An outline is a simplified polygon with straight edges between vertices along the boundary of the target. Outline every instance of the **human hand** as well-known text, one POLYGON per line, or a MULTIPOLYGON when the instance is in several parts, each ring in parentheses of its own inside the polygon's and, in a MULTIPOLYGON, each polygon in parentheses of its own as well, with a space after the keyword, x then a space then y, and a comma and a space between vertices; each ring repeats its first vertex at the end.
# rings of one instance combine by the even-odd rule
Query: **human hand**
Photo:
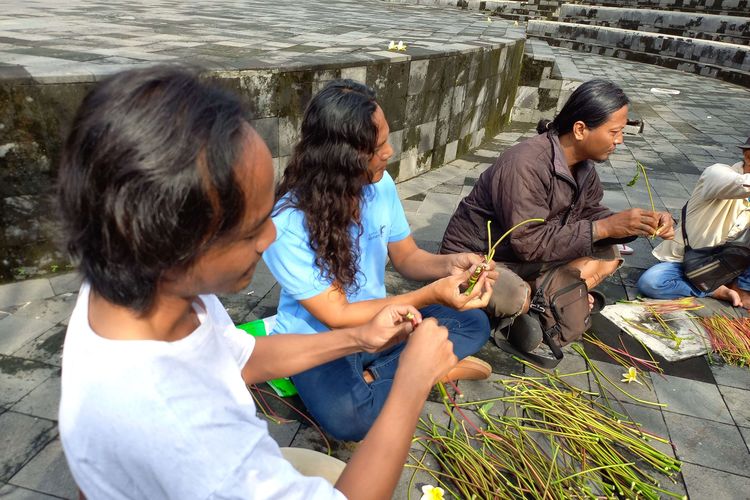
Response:
POLYGON ((462 275, 468 270, 474 271, 478 266, 483 266, 483 272, 493 283, 497 278, 498 274, 495 270, 496 265, 494 261, 487 262, 484 256, 471 253, 458 253, 456 254, 450 254, 449 264, 450 268, 449 275, 457 276, 462 275))
POLYGON ((655 234, 659 223, 659 213, 638 208, 632 208, 630 209, 616 213, 606 218, 596 221, 599 239, 610 238, 622 238, 630 236, 651 236, 655 234))
POLYGON ((445 327, 439 326, 435 318, 427 318, 417 327, 409 338, 405 347, 399 358, 399 367, 395 376, 396 380, 402 378, 410 384, 424 384, 421 388, 426 392, 440 380, 449 370, 455 366, 458 360, 453 351, 453 344, 448 338, 448 331, 445 327))
POLYGON ((658 225, 659 229, 654 236, 658 236, 663 239, 668 240, 674 239, 675 231, 674 225, 674 221, 670 213, 666 212, 659 213, 658 225))
POLYGON ((354 337, 360 350, 371 353, 380 351, 405 340, 409 335, 422 321, 422 317, 418 310, 412 306, 402 305, 389 305, 385 307, 368 322, 354 329, 354 337))
POLYGON ((458 310, 466 310, 486 307, 492 294, 492 288, 494 284, 494 280, 497 276, 497 272, 493 269, 492 271, 482 272, 472 290, 467 295, 462 291, 467 285, 472 272, 467 270, 459 275, 451 275, 436 281, 427 286, 431 289, 435 302, 458 310))

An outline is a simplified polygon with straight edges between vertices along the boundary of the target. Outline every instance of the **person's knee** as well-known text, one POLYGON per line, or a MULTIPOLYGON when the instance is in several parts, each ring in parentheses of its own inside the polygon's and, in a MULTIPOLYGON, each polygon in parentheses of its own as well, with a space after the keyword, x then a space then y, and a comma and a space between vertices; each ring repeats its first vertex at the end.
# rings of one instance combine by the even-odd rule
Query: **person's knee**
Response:
POLYGON ((602 280, 612 275, 619 268, 620 264, 620 260, 609 260, 605 261, 601 261, 600 270, 600 276, 601 280, 602 280))
POLYGON ((492 317, 496 318, 513 317, 528 311, 531 293, 529 284, 507 268, 498 266, 498 278, 495 283, 490 301, 487 307, 487 313, 492 317))
POLYGON ((652 268, 645 271, 638 280, 636 285, 639 293, 648 297, 655 298, 665 298, 664 295, 665 289, 664 276, 656 269, 652 267, 652 268))

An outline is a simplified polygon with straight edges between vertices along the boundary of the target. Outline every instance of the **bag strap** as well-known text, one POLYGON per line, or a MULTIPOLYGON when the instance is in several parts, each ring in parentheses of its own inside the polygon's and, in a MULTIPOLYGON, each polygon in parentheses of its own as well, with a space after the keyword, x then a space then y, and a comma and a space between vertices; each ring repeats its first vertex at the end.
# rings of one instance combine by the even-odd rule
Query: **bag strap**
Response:
POLYGON ((686 214, 688 202, 686 202, 682 209, 682 222, 681 227, 684 245, 687 250, 690 246, 686 230, 686 226, 687 218, 686 214))
POLYGON ((552 340, 549 330, 545 330, 547 331, 543 331, 543 340, 545 344, 549 347, 555 358, 559 360, 563 359, 564 355, 560 347, 552 340))

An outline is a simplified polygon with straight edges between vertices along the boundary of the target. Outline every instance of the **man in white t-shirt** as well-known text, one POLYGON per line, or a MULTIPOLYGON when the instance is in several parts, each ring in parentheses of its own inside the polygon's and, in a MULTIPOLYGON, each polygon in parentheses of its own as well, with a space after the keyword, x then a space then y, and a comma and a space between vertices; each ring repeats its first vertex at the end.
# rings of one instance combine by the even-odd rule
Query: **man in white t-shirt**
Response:
MULTIPOLYGON (((734 238, 750 225, 750 137, 744 144, 738 145, 743 152, 743 160, 732 165, 716 164, 707 167, 701 175, 687 204, 685 228, 691 247, 698 248, 719 246, 734 238)), ((654 256, 661 261, 646 271, 638 281, 638 290, 646 296, 661 299, 671 299, 689 296, 702 297, 709 296, 730 302, 734 307, 744 307, 750 311, 750 267, 734 281, 709 293, 702 292, 690 284, 684 276, 682 263, 684 252, 682 229, 677 228, 674 240, 666 240, 653 250, 654 256)))
POLYGON ((120 73, 101 82, 84 98, 61 156, 59 194, 69 253, 76 259, 84 279, 65 339, 59 426, 64 451, 75 480, 88 499, 149 498, 390 498, 401 471, 421 408, 431 386, 457 362, 445 330, 410 306, 389 306, 363 326, 314 335, 284 335, 255 339, 237 330, 214 294, 237 292, 248 285, 263 251, 276 237, 270 214, 273 204, 273 171, 269 149, 245 120, 246 113, 236 97, 182 69, 158 67, 120 73), (257 414, 246 384, 287 376, 357 351, 375 352, 408 338, 387 404, 334 486, 318 477, 304 477, 286 462, 257 414), (374 470, 379 480, 370 481, 374 470))

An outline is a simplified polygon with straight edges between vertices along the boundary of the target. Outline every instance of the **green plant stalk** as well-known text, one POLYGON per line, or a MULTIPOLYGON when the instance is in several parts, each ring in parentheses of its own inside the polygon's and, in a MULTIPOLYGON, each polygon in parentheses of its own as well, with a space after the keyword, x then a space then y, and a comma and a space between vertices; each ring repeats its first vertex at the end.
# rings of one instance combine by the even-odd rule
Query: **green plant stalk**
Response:
MULTIPOLYGON (((510 234, 519 227, 525 224, 533 222, 544 222, 544 219, 538 218, 532 218, 523 221, 513 226, 507 231, 496 241, 494 245, 491 245, 491 220, 487 220, 488 247, 488 251, 485 257, 485 262, 488 266, 493 259, 496 247, 510 234)), ((465 295, 469 295, 473 290, 482 273, 486 268, 486 266, 477 266, 468 281, 468 286, 464 293, 465 295)))
MULTIPOLYGON (((636 173, 632 179, 626 185, 631 187, 635 185, 642 172, 644 180, 649 198, 652 211, 654 214, 656 213, 655 206, 649 181, 645 167, 640 161, 636 160, 636 173)), ((654 239, 661 229, 663 229, 663 226, 659 226, 655 231, 649 238, 654 239)))
MULTIPOLYGON (((613 419, 597 412, 591 412, 590 404, 601 408, 602 404, 581 395, 581 391, 562 391, 560 387, 574 387, 558 377, 537 369, 553 387, 543 385, 544 377, 521 377, 502 382, 511 395, 485 401, 477 413, 486 423, 486 431, 471 436, 463 423, 454 426, 452 432, 434 423, 429 428, 422 419, 419 427, 426 432, 445 433, 436 443, 451 456, 440 456, 441 452, 420 439, 437 459, 443 469, 452 472, 447 476, 461 491, 461 497, 528 498, 595 497, 595 493, 587 483, 594 484, 602 491, 627 497, 658 498, 660 494, 680 497, 656 486, 656 481, 613 448, 622 446, 651 466, 661 471, 679 470, 679 462, 658 452, 645 442, 645 437, 636 424, 613 419), (539 417, 517 415, 495 418, 488 413, 489 405, 497 400, 527 413, 538 413, 539 417), (540 432, 549 440, 554 459, 541 450, 531 436, 540 432), (575 471, 577 461, 583 464, 582 470, 575 471), (590 438, 592 434, 598 434, 597 442, 590 438)), ((445 407, 450 411, 447 398, 445 407)), ((435 478, 434 471, 428 471, 435 478)))

